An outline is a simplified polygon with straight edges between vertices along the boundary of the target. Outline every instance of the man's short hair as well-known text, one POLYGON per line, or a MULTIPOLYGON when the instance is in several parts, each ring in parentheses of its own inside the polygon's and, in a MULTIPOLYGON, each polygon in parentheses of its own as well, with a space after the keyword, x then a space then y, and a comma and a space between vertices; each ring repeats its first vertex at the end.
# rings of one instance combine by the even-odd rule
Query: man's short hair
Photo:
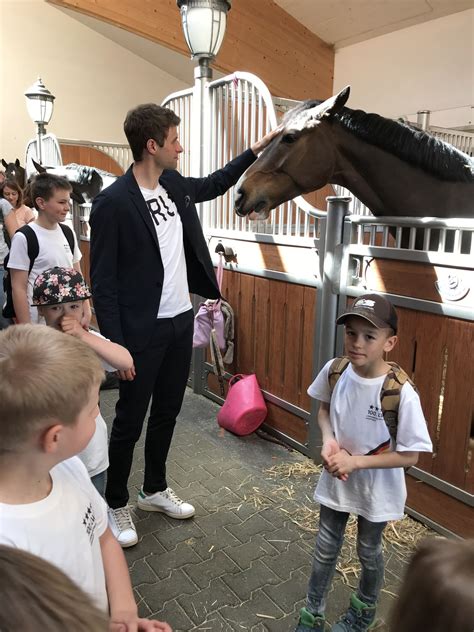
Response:
POLYGON ((97 355, 89 346, 74 337, 44 325, 29 325, 13 325, 0 332, 0 452, 15 452, 32 437, 34 433, 55 423, 72 426, 87 403, 92 388, 101 382, 104 376, 104 371, 97 355))
POLYGON ((135 161, 141 161, 148 140, 154 139, 162 148, 168 133, 169 128, 178 126, 181 120, 172 110, 151 103, 138 106, 128 112, 124 124, 124 131, 129 143, 135 161))
POLYGON ((52 197, 57 190, 65 190, 69 192, 72 191, 72 186, 68 180, 64 177, 45 172, 35 176, 30 184, 30 197, 38 211, 39 210, 36 204, 36 199, 41 198, 47 201, 52 197))

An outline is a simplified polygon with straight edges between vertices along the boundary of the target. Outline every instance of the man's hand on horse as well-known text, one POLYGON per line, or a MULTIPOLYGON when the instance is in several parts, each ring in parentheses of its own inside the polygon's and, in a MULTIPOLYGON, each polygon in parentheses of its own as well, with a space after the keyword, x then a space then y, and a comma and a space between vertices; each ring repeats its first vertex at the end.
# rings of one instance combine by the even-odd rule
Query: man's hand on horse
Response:
POLYGON ((269 132, 258 141, 251 145, 251 149, 256 156, 267 147, 270 142, 282 131, 283 127, 284 126, 280 125, 273 130, 269 132))

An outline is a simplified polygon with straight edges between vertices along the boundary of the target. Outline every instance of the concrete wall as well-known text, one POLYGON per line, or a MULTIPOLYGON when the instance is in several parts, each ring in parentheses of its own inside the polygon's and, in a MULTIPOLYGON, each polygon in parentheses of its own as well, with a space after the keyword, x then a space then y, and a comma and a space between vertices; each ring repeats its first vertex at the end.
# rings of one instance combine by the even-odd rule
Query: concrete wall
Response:
POLYGON ((153 101, 159 103, 168 93, 188 87, 183 82, 88 28, 42 0, 0 0, 0 156, 10 161, 18 157, 23 165, 26 143, 35 133, 35 127, 27 113, 24 92, 40 75, 48 89, 56 96, 54 113, 48 129, 59 137, 116 142, 125 142, 122 126, 126 111, 138 103, 153 101))
POLYGON ((431 124, 447 127, 467 126, 474 123, 472 110, 473 98, 474 10, 468 10, 404 29, 340 49, 336 51, 334 89, 339 90, 347 84, 351 84, 351 96, 347 106, 375 112, 390 117, 410 115, 410 120, 416 119, 416 111, 425 109, 432 110, 431 124))

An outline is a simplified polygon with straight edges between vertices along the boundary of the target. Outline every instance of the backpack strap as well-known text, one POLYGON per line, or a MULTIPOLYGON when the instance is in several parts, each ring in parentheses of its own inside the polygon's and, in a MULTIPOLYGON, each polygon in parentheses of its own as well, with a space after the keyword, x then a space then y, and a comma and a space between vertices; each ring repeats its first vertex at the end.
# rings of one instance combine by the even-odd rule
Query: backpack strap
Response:
POLYGON ((408 381, 416 391, 416 386, 405 371, 395 362, 387 362, 390 366, 383 383, 380 394, 382 413, 391 437, 396 441, 398 422, 398 413, 400 401, 400 396, 403 385, 408 381))
POLYGON ((73 258, 74 258, 75 243, 74 234, 72 230, 68 225, 62 223, 58 223, 69 245, 73 258))
POLYGON ((28 275, 30 274, 33 267, 35 261, 38 256, 39 252, 39 244, 37 236, 34 230, 27 224, 18 229, 15 233, 21 233, 25 236, 27 244, 27 253, 30 261, 29 266, 28 275))
POLYGON ((333 361, 329 368, 328 375, 328 379, 331 397, 337 382, 347 367, 349 365, 350 361, 348 357, 336 357, 333 361))

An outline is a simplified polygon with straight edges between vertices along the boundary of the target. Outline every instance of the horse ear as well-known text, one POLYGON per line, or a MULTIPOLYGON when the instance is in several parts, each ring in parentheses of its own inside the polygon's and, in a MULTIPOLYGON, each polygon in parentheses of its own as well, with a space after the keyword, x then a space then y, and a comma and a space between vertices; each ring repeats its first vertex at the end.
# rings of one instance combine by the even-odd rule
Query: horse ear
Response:
POLYGON ((5 160, 5 159, 2 158, 2 163, 5 168, 9 167, 8 166, 8 164, 5 160))
POLYGON ((350 86, 345 86, 338 94, 331 97, 324 102, 321 107, 321 117, 330 117, 340 112, 344 106, 348 99, 350 94, 350 86))
POLYGON ((20 167, 20 162, 18 158, 15 160, 15 165, 16 167, 20 167))
POLYGON ((47 171, 45 167, 44 167, 33 159, 32 160, 33 164, 38 173, 43 173, 47 171))

